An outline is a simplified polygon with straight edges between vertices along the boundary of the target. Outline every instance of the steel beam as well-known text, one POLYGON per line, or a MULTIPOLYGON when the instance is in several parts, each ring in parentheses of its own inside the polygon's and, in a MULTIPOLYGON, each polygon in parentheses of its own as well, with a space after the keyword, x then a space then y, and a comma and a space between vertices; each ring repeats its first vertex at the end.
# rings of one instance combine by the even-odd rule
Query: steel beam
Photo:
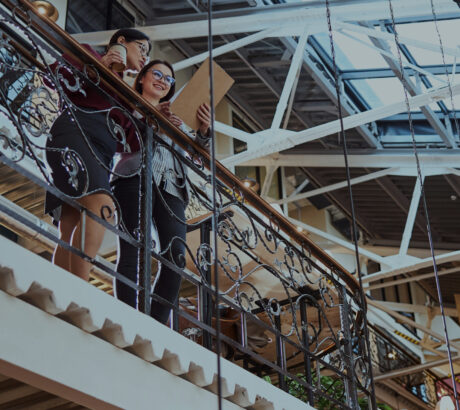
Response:
MULTIPOLYGON (((448 131, 434 112, 428 105, 420 107, 422 112, 425 116, 429 123, 444 142, 448 148, 455 148, 457 145, 452 135, 448 131)), ((400 79, 410 96, 421 94, 422 90, 411 79, 405 71, 401 72, 399 65, 394 60, 383 54, 381 54, 384 59, 396 77, 400 79)), ((388 45, 383 39, 370 36, 370 40, 377 48, 387 52, 391 51, 388 45)))
MULTIPOLYGON (((339 28, 367 35, 372 37, 381 39, 386 40, 394 41, 394 34, 377 30, 372 28, 363 27, 358 25, 337 21, 335 25, 339 28)), ((408 45, 419 48, 436 52, 441 53, 439 44, 424 41, 409 37, 403 36, 398 36, 399 42, 402 44, 408 45)), ((460 57, 460 49, 456 48, 448 47, 443 47, 445 55, 452 55, 450 56, 460 57)))
MULTIPOLYGON (((419 313, 423 314, 427 314, 428 311, 432 312, 432 314, 436 315, 441 315, 441 311, 439 306, 433 306, 421 305, 406 303, 389 302, 379 301, 379 303, 388 308, 400 312, 419 313)), ((456 308, 448 308, 444 307, 444 313, 449 316, 458 318, 459 314, 456 308)))
MULTIPOLYGON (((372 290, 384 288, 392 286, 396 286, 401 284, 408 283, 416 281, 418 282, 425 279, 429 279, 435 276, 434 272, 420 275, 414 275, 410 277, 396 280, 389 282, 380 283, 375 285, 372 285, 366 288, 366 290, 372 290)), ((457 273, 460 271, 460 267, 456 267, 454 268, 441 270, 438 272, 438 276, 441 276, 453 273, 457 273)))
MULTIPOLYGON (((312 152, 308 150, 308 154, 279 154, 273 155, 263 158, 252 159, 247 161, 241 162, 241 165, 252 166, 266 166, 273 165, 293 167, 323 168, 344 167, 344 161, 343 154, 336 151, 330 154, 326 154, 316 151, 312 152)), ((368 153, 357 154, 355 153, 348 155, 349 165, 352 168, 411 168, 415 170, 416 162, 413 153, 408 150, 403 151, 375 150, 368 153)), ((441 163, 443 168, 447 168, 445 174, 456 173, 449 168, 460 167, 460 149, 446 151, 434 150, 427 150, 419 151, 418 155, 423 170, 427 171, 430 169, 439 169, 441 163)))
MULTIPOLYGON (((379 185, 382 189, 395 203, 405 214, 410 207, 410 202, 404 194, 400 190, 392 180, 388 177, 384 177, 376 180, 377 185, 379 185)), ((420 214, 416 214, 415 224, 422 232, 426 232, 426 224, 423 218, 420 214)), ((439 239, 439 234, 432 229, 433 238, 439 239)))
MULTIPOLYGON (((341 72, 341 76, 342 80, 374 79, 377 78, 392 78, 396 75, 393 70, 389 68, 380 68, 376 69, 367 69, 345 70, 341 72)), ((422 66, 423 70, 424 70, 434 75, 445 75, 445 65, 430 65, 428 66, 422 66)), ((460 74, 460 65, 457 65, 455 73, 460 74)))
MULTIPOLYGON (((296 219, 289 217, 286 218, 294 224, 300 227, 306 231, 335 243, 340 246, 346 249, 353 251, 355 250, 355 245, 350 242, 337 237, 337 236, 331 234, 314 227, 296 219)), ((364 256, 380 264, 386 265, 387 263, 384 258, 379 255, 362 248, 359 248, 360 255, 364 256)))
MULTIPOLYGON (((283 199, 275 201, 271 203, 283 204, 298 200, 308 198, 328 192, 349 186, 347 181, 343 181, 331 185, 322 187, 317 189, 283 199)), ((395 172, 398 168, 389 168, 391 169, 386 169, 354 178, 350 180, 351 185, 376 179, 381 177, 395 172)))
MULTIPOLYGON (((426 334, 429 335, 443 343, 445 340, 444 336, 436 332, 425 326, 410 319, 403 315, 402 315, 383 305, 379 302, 369 298, 367 298, 367 303, 371 306, 384 312, 391 316, 399 322, 407 324, 420 330, 426 334)), ((451 345, 453 349, 454 348, 458 351, 460 351, 460 343, 451 341, 451 345)))
MULTIPOLYGON (((444 358, 446 359, 432 360, 425 363, 400 369, 394 371, 381 374, 374 376, 374 381, 379 382, 385 380, 408 375, 421 372, 428 369, 431 369, 449 364, 449 358, 444 358)), ((455 362, 459 362, 460 356, 455 356, 451 359, 455 362)))
POLYGON ((444 175, 444 177, 447 182, 451 187, 454 191, 458 199, 459 197, 460 199, 460 185, 452 176, 448 175, 444 175))
MULTIPOLYGON (((267 73, 264 70, 255 68, 249 60, 246 50, 242 49, 238 50, 233 51, 254 74, 262 81, 275 96, 278 100, 281 95, 281 91, 279 86, 276 81, 269 77, 267 73)), ((306 127, 310 127, 310 124, 304 119, 302 115, 298 113, 294 108, 292 112, 301 123, 306 127)), ((232 41, 234 38, 231 36, 227 36, 223 39, 227 41, 232 41)))
MULTIPOLYGON (((212 53, 214 58, 253 43, 261 40, 272 35, 276 34, 277 29, 272 28, 259 32, 228 43, 214 49, 212 53)), ((176 72, 202 62, 209 57, 209 52, 207 51, 202 53, 198 54, 181 61, 174 63, 173 67, 176 72)))
MULTIPOLYGON (((336 106, 338 102, 335 87, 331 82, 331 78, 327 77, 324 71, 317 66, 317 62, 312 57, 315 53, 314 49, 309 45, 307 43, 306 48, 307 51, 303 53, 303 67, 312 77, 329 98, 336 106)), ((364 125, 362 126, 358 126, 357 130, 370 147, 375 148, 381 148, 381 145, 369 129, 364 125)), ((342 95, 341 102, 344 115, 352 115, 360 111, 351 103, 349 98, 345 95, 342 95)), ((293 52, 295 49, 295 41, 291 38, 285 38, 281 40, 289 51, 293 52)))
MULTIPOLYGON (((214 14, 213 27, 213 35, 221 35, 243 33, 249 33, 282 26, 288 21, 292 23, 285 32, 284 36, 293 36, 300 35, 306 24, 311 28, 320 22, 322 26, 321 31, 327 31, 326 24, 326 13, 324 2, 316 1, 312 3, 307 2, 291 10, 279 6, 264 10, 265 6, 255 8, 245 15, 241 13, 237 13, 228 17, 224 15, 214 14)), ((187 21, 168 24, 147 25, 139 28, 156 41, 188 38, 206 36, 208 32, 208 24, 202 14, 197 21, 193 21, 194 16, 188 16, 187 21)), ((388 16, 388 6, 385 0, 359 0, 357 1, 338 1, 331 5, 331 9, 334 16, 338 16, 345 21, 356 21, 358 17, 363 21, 370 21, 381 20, 383 16, 388 16)), ((399 18, 431 15, 429 4, 422 3, 418 0, 393 0, 399 18)), ((74 34, 75 39, 81 43, 87 43, 93 45, 106 45, 115 30, 87 33, 74 34)), ((453 13, 458 11, 452 0, 437 0, 437 13, 453 13)))
MULTIPOLYGON (((386 271, 382 271, 370 274, 362 278, 362 283, 368 283, 387 278, 429 267, 433 265, 433 260, 431 256, 430 257, 418 260, 419 261, 409 263, 404 266, 400 266, 394 270, 394 268, 386 271)), ((455 251, 436 256, 436 262, 438 266, 443 263, 451 262, 456 261, 460 261, 460 250, 455 251)))
MULTIPOLYGON (((234 156, 223 161, 224 165, 229 166, 239 165, 253 159, 291 148, 304 143, 313 141, 338 132, 341 130, 341 123, 338 119, 303 131, 297 132, 286 138, 273 138, 269 141, 264 141, 264 145, 261 149, 255 150, 249 150, 234 156)), ((406 102, 404 99, 398 102, 346 117, 343 120, 344 129, 346 130, 402 112, 407 111, 406 102)), ((409 105, 411 109, 449 98, 451 90, 453 95, 460 95, 460 84, 456 84, 450 88, 446 87, 433 88, 425 93, 413 97, 409 97, 409 105)))
POLYGON ((269 190, 272 183, 273 177, 278 167, 266 167, 266 174, 264 182, 262 187, 260 197, 265 198, 268 194, 269 190))
POLYGON ((275 130, 280 128, 281 122, 287 106, 289 97, 293 92, 293 87, 298 73, 301 67, 302 59, 309 34, 309 30, 307 26, 299 39, 299 40, 295 48, 291 63, 276 109, 270 129, 275 130))
POLYGON ((421 181, 417 178, 416 180, 412 198, 409 210, 407 216, 407 218, 403 234, 399 251, 399 256, 406 255, 408 250, 411 237, 412 237, 413 229, 415 222, 420 201, 422 190, 422 186, 424 179, 422 176, 423 180, 421 181))

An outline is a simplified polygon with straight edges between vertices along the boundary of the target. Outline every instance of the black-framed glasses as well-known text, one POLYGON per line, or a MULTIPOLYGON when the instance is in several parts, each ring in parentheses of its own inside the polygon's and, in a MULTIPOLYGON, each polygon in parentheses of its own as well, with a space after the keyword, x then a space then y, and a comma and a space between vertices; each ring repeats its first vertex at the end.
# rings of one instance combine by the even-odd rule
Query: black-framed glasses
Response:
POLYGON ((146 47, 146 44, 140 41, 136 40, 133 41, 138 45, 140 50, 143 57, 148 57, 149 49, 147 45, 146 47))
POLYGON ((164 79, 165 83, 167 83, 170 87, 175 84, 175 80, 172 76, 166 75, 162 72, 160 70, 154 69, 153 68, 149 70, 152 74, 155 79, 158 80, 164 79))

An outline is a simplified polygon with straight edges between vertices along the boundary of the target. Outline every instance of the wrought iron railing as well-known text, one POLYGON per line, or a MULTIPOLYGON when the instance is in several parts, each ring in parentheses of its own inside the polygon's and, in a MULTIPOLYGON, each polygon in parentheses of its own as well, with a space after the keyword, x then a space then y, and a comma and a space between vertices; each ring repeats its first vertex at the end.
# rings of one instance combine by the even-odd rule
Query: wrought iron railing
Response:
MULTIPOLYGON (((391 336, 387 334, 385 330, 372 326, 369 330, 372 348, 372 361, 375 371, 375 375, 384 375, 399 370, 404 370, 421 364, 420 359, 408 349, 396 343, 391 336)), ((453 389, 440 378, 435 373, 428 369, 415 371, 390 379, 431 408, 435 408, 440 398, 440 394, 453 396, 453 389)))
MULTIPOLYGON (((256 194, 242 184, 240 180, 220 163, 216 164, 217 188, 213 194, 209 169, 210 158, 207 152, 104 66, 56 25, 38 15, 30 3, 24 0, 0 0, 0 90, 1 108, 0 161, 15 172, 27 178, 33 186, 51 193, 141 251, 139 281, 131 281, 97 258, 91 258, 80 249, 72 246, 0 201, 0 211, 91 263, 139 292, 139 310, 147 312, 152 298, 173 310, 171 326, 210 349, 214 349, 260 376, 267 376, 282 389, 302 391, 298 396, 313 405, 326 402, 330 408, 359 408, 364 399, 372 396, 369 355, 363 318, 366 311, 356 279, 256 194), (114 113, 146 129, 146 135, 137 134, 144 162, 129 175, 118 175, 121 179, 138 175, 145 183, 138 189, 141 197, 141 230, 127 233, 122 216, 114 225, 109 219, 86 210, 73 198, 65 195, 55 187, 46 163, 47 142, 52 122, 66 110, 78 124, 77 113, 82 110, 71 102, 67 91, 81 92, 83 82, 97 87, 112 104, 111 109, 103 110, 113 137, 127 152, 124 130, 109 119, 114 113), (162 143, 159 133, 166 134, 189 154, 181 157, 169 145, 165 146, 188 172, 186 184, 190 187, 190 198, 185 220, 179 220, 187 227, 186 260, 176 260, 168 254, 171 244, 156 249, 151 234, 151 201, 154 194, 162 200, 162 192, 152 181, 151 161, 155 149, 162 143), (182 277, 187 297, 174 304, 151 292, 152 258, 182 277), (84 69, 79 71, 62 58, 63 53, 81 63, 84 69), (135 119, 134 112, 141 114, 146 120, 135 119), (50 68, 49 60, 58 62, 50 68), (213 226, 213 213, 218 225, 213 226), (217 206, 212 206, 214 194, 217 206), (218 294, 215 288, 218 278, 218 294)), ((70 180, 79 172, 85 174, 86 170, 77 153, 62 148, 60 154, 70 180)), ((92 144, 81 127, 82 143, 92 144)), ((170 218, 179 219, 171 212, 170 218)))

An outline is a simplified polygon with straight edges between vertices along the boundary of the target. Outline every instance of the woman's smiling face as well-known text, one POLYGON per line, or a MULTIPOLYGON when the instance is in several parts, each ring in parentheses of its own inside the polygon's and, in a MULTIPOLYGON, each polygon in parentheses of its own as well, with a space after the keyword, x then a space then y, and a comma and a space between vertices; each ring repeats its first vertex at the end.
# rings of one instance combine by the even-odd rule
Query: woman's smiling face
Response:
POLYGON ((154 65, 148 69, 141 81, 142 81, 142 95, 146 98, 158 102, 170 92, 171 85, 166 79, 166 77, 173 77, 171 69, 167 66, 163 64, 159 63, 154 65), (154 69, 162 74, 162 78, 160 79, 153 73, 154 69))

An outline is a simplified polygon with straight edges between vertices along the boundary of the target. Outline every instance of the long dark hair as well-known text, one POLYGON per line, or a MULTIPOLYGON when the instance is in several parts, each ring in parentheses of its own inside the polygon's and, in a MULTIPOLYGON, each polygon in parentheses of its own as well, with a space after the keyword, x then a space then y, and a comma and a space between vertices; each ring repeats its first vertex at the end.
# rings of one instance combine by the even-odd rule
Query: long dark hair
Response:
MULTIPOLYGON (((136 78, 134 84, 134 89, 141 95, 143 90, 142 88, 142 84, 139 80, 143 79, 148 70, 153 66, 157 64, 162 64, 168 67, 171 71, 173 79, 175 76, 174 70, 172 66, 168 61, 156 59, 151 61, 141 69, 136 78)), ((170 89, 166 96, 160 99, 160 102, 169 101, 175 93, 175 82, 170 88, 170 89)))
POLYGON ((138 40, 147 40, 149 47, 149 53, 151 48, 150 38, 143 32, 136 29, 130 28, 123 28, 125 29, 120 29, 115 32, 112 36, 109 42, 108 47, 109 49, 112 45, 116 44, 119 37, 124 37, 127 42, 130 42, 138 40))

